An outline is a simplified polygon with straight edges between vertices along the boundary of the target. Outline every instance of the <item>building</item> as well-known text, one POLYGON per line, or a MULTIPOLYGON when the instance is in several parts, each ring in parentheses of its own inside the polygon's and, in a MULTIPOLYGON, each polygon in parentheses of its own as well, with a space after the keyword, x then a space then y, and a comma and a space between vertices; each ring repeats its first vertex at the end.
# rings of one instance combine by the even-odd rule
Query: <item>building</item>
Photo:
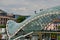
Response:
MULTIPOLYGON (((9 14, 6 12, 2 10, 0 10, 0 26, 3 26, 4 25, 5 26, 8 20, 15 20, 15 19, 14 15, 10 14, 9 14)), ((7 40, 7 38, 6 29, 2 27, 3 28, 0 27, 0 40, 7 40)))
POLYGON ((4 28, 0 28, 0 40, 7 40, 7 38, 6 29, 4 28))
POLYGON ((8 36, 8 40, 60 40, 60 6, 56 7, 54 7, 41 12, 41 13, 34 15, 28 18, 24 21, 21 23, 16 23, 15 21, 9 20, 6 25, 7 34, 8 36))
POLYGON ((5 25, 8 20, 15 20, 14 15, 6 13, 5 11, 1 10, 0 11, 0 25, 5 25))

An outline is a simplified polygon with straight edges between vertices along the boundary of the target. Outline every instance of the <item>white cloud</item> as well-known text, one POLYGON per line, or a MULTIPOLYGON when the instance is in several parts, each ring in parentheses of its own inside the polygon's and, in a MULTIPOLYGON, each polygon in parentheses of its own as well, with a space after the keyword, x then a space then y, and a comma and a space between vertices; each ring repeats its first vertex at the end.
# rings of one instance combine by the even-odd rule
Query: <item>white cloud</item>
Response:
POLYGON ((1 0, 0 3, 0 8, 6 10, 8 11, 6 12, 12 12, 18 14, 19 14, 32 15, 32 12, 34 15, 33 11, 38 10, 43 8, 44 9, 49 8, 55 6, 60 5, 60 0, 1 0))
POLYGON ((0 3, 3 5, 7 5, 5 6, 12 5, 28 5, 29 3, 25 1, 21 0, 2 0, 0 3))

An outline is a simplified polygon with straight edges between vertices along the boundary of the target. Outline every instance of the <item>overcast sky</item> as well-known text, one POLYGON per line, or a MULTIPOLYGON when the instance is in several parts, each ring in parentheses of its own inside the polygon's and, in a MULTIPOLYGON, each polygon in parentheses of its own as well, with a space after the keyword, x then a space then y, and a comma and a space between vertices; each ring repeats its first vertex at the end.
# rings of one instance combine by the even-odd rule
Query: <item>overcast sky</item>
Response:
POLYGON ((7 12, 16 14, 23 15, 33 15, 35 10, 36 10, 38 13, 40 9, 44 9, 56 6, 59 6, 60 4, 60 0, 0 0, 0 9, 5 10, 7 12))

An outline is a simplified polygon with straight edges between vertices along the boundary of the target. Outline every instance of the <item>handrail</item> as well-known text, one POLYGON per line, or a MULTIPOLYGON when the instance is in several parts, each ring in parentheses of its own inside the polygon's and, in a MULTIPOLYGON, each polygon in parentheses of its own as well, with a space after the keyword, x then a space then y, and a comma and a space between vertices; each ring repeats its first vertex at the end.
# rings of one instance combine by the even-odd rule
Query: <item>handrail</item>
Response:
POLYGON ((33 33, 34 32, 29 32, 31 33, 28 33, 24 35, 22 35, 12 40, 16 40, 22 37, 24 37, 33 33))

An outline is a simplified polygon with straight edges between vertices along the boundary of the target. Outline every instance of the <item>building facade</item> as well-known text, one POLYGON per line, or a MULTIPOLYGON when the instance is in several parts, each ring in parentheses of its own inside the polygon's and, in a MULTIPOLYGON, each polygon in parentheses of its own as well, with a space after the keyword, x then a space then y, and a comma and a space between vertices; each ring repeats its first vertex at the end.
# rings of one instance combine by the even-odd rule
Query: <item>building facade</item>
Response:
POLYGON ((0 40, 7 40, 7 37, 6 28, 0 28, 0 40))
POLYGON ((14 15, 6 13, 5 11, 1 10, 0 11, 0 25, 5 25, 8 20, 15 20, 14 15))

